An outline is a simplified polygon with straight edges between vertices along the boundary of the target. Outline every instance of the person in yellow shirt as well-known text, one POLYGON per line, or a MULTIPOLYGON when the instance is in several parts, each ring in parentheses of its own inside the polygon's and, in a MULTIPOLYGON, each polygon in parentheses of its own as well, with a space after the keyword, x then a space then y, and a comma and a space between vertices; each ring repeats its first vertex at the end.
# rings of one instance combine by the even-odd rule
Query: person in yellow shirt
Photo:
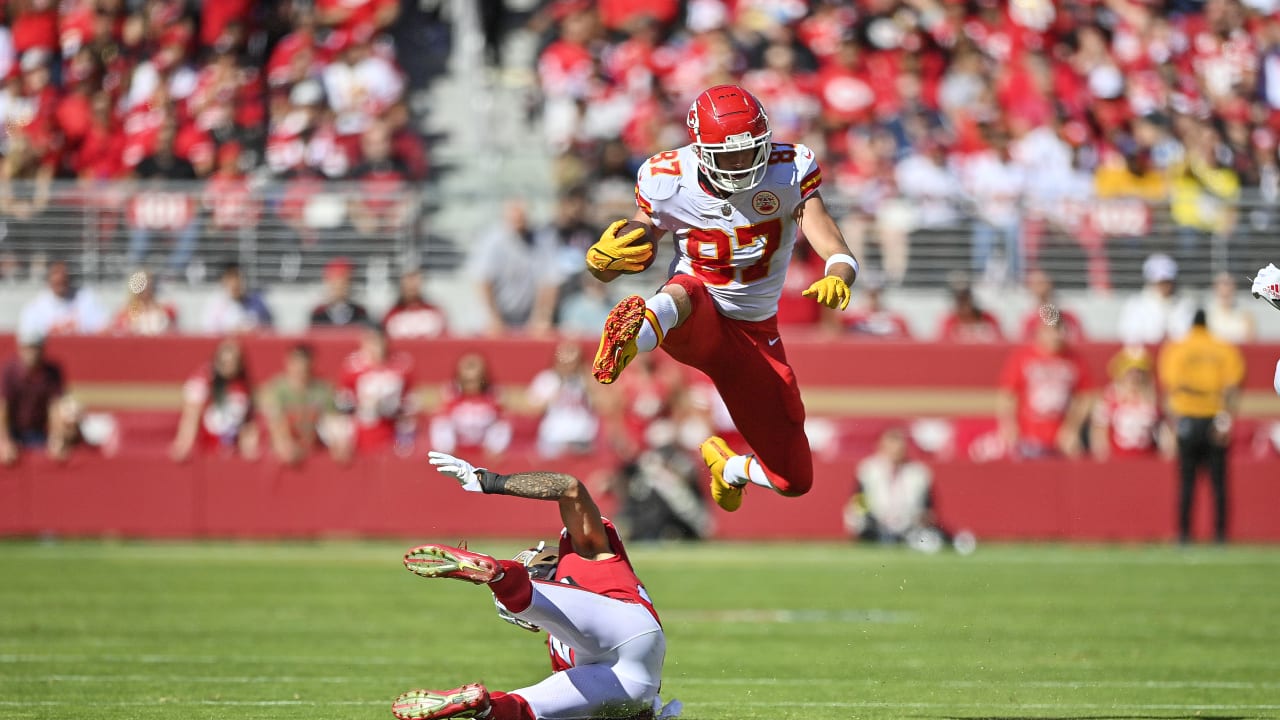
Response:
POLYGON ((1151 204, 1162 203, 1168 199, 1169 191, 1169 183, 1164 173, 1152 163, 1150 149, 1135 147, 1103 163, 1096 171, 1094 180, 1096 197, 1104 200, 1117 198, 1138 199, 1151 204))
POLYGON ((1236 347, 1217 338, 1208 331, 1205 312, 1199 309, 1194 316, 1191 329, 1183 339, 1163 345, 1159 356, 1158 375, 1166 398, 1167 412, 1176 434, 1180 485, 1178 524, 1180 543, 1190 540, 1190 519, 1193 493, 1198 471, 1202 465, 1207 468, 1215 498, 1215 540, 1225 543, 1227 532, 1226 454, 1241 384, 1245 373, 1244 358, 1236 347))
POLYGON ((1181 227, 1222 236, 1228 235, 1235 223, 1235 205, 1240 193, 1240 180, 1235 171, 1220 162, 1215 151, 1218 138, 1215 130, 1207 125, 1190 132, 1186 139, 1186 160, 1171 169, 1170 196, 1170 210, 1174 222, 1181 227))

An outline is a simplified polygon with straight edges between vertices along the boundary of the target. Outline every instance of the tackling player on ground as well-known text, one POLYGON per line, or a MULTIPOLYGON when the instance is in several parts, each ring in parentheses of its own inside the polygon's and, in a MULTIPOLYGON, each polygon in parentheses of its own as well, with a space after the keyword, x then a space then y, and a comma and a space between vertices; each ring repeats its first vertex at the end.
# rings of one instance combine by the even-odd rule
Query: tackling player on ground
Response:
POLYGON ((617 531, 599 510, 585 488, 573 476, 551 472, 526 472, 504 475, 476 468, 460 458, 434 451, 428 457, 440 473, 458 480, 465 491, 557 501, 564 526, 556 552, 536 548, 522 552, 515 560, 500 560, 459 547, 425 544, 406 553, 405 567, 421 577, 458 579, 489 586, 503 619, 529 630, 547 630, 553 674, 537 684, 508 693, 492 691, 477 683, 446 691, 412 690, 395 699, 392 713, 401 720, 433 720, 456 717, 502 720, 564 720, 608 717, 659 720, 676 716, 681 708, 676 700, 663 706, 658 696, 665 653, 665 637, 654 607, 632 567, 617 531))
POLYGON ((608 283, 620 274, 640 271, 653 259, 653 242, 672 232, 678 257, 666 286, 648 300, 632 295, 616 305, 607 319, 592 370, 598 382, 612 384, 637 353, 663 348, 674 358, 705 373, 712 380, 754 454, 736 455, 719 436, 707 439, 700 449, 712 475, 711 495, 725 511, 738 510, 747 483, 765 486, 787 496, 803 495, 812 487, 812 454, 804 430, 804 406, 777 330, 776 313, 798 228, 826 263, 826 274, 802 293, 832 310, 846 308, 858 267, 820 195, 821 174, 813 152, 803 145, 773 144, 768 118, 757 99, 739 86, 723 85, 706 90, 695 100, 687 117, 691 144, 653 156, 639 170, 636 188, 638 210, 632 220, 646 226, 617 236, 628 221, 615 221, 587 252, 587 264, 595 277, 608 283))

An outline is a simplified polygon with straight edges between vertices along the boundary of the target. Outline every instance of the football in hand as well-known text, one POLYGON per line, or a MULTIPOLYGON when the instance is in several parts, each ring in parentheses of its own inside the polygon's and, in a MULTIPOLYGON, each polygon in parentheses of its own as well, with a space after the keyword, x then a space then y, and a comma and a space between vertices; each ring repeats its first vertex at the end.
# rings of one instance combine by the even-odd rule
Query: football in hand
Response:
MULTIPOLYGON (((634 220, 630 220, 614 234, 615 237, 621 238, 634 231, 641 230, 640 236, 633 241, 627 243, 627 247, 642 245, 647 242, 651 242, 648 226, 641 222, 634 220)), ((643 269, 628 274, 634 274, 648 269, 653 263, 656 258, 658 248, 654 247, 652 252, 649 257, 643 264, 643 269)))

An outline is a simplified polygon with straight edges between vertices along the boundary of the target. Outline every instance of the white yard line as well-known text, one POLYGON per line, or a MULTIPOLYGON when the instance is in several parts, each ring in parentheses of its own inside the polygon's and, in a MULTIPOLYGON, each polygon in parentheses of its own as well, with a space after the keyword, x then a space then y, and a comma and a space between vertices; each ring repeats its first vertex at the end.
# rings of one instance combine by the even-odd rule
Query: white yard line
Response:
MULTIPOLYGON (((0 676, 0 682, 58 682, 81 683, 110 682, 147 682, 252 684, 283 683, 351 684, 366 681, 369 676, 301 676, 245 675, 223 676, 216 675, 146 674, 28 674, 0 676)), ((913 681, 919 684, 956 688, 1024 688, 1069 689, 1113 688, 1122 689, 1200 689, 1247 690, 1280 689, 1280 682, 1189 680, 1104 680, 1094 681, 1022 680, 1010 681, 997 679, 988 681, 960 680, 913 681)), ((853 679, 831 678, 815 678, 788 680, 745 677, 723 678, 699 678, 669 676, 664 680, 669 687, 692 686, 771 686, 892 685, 882 680, 869 678, 853 679)))

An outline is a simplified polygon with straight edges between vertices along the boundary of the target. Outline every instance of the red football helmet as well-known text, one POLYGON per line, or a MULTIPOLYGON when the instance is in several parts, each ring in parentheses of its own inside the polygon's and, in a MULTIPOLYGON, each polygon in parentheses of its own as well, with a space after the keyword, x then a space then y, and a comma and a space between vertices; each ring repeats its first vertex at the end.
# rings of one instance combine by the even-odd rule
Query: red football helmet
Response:
POLYGON ((699 95, 690 108, 687 120, 688 132, 708 181, 718 189, 731 193, 747 191, 762 182, 768 164, 772 131, 766 114, 760 103, 751 93, 736 85, 721 85, 710 88, 699 95))

